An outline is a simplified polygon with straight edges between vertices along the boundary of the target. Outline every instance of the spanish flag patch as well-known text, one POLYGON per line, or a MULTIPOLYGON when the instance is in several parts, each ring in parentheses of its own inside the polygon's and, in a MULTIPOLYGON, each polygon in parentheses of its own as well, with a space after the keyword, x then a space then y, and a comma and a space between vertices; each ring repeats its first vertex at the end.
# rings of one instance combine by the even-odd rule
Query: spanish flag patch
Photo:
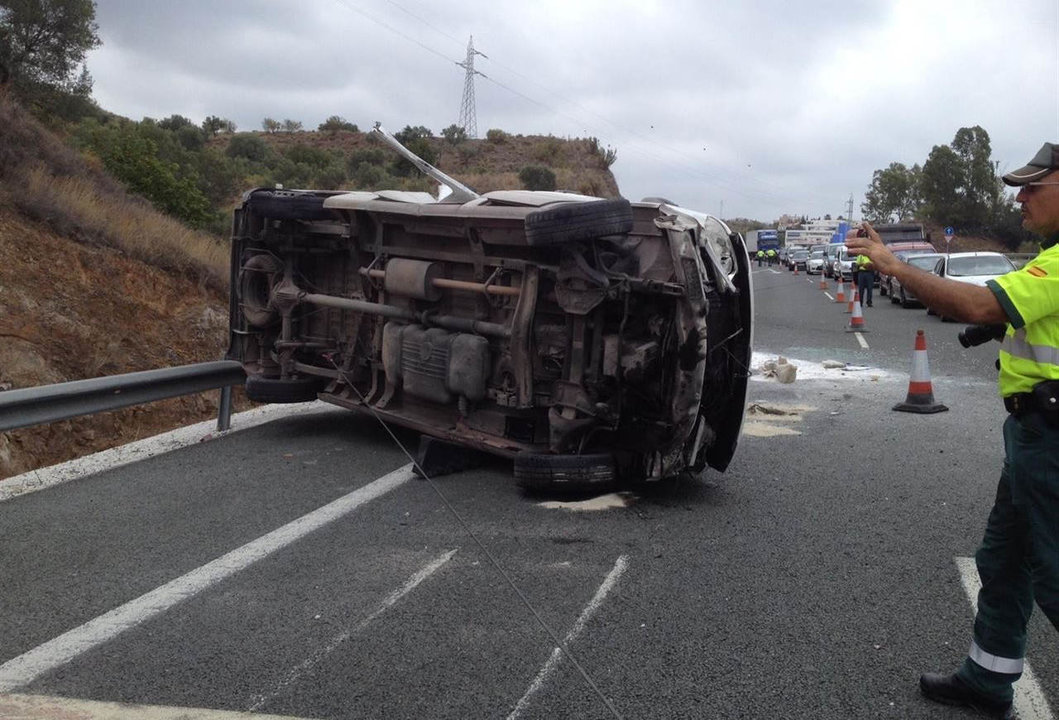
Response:
POLYGON ((1032 266, 1027 269, 1027 272, 1037 277, 1043 277, 1047 276, 1047 272, 1039 266, 1032 266))

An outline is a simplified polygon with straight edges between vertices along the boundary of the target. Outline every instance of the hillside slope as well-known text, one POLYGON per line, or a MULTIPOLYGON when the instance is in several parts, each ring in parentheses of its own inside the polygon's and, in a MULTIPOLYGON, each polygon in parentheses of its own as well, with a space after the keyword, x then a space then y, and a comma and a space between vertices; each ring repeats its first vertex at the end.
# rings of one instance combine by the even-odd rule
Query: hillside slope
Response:
MULTIPOLYGON (((9 100, 0 97, 0 387, 4 390, 219 359, 226 346, 227 308, 227 251, 223 240, 189 231, 123 191, 118 184, 44 128, 9 100)), ((0 478, 9 476, 150 435, 216 414, 216 392, 0 434, 0 478)))

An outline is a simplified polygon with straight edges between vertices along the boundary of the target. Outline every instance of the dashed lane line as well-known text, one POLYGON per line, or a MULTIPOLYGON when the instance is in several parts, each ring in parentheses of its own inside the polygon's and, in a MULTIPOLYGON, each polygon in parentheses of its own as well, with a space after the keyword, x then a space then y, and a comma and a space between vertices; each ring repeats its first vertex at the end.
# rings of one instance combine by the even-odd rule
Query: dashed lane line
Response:
POLYGON ((351 629, 337 634, 325 645, 314 652, 307 658, 289 671, 287 675, 269 692, 255 696, 250 703, 249 710, 254 712, 276 697, 329 656, 342 644, 355 634, 361 631, 442 567, 456 554, 457 550, 452 550, 443 554, 415 573, 404 585, 393 592, 369 615, 351 629))
POLYGON ((158 615, 315 531, 408 482, 413 476, 413 467, 410 463, 202 566, 0 665, 0 693, 10 692, 30 683, 44 674, 69 662, 84 653, 113 639, 122 633, 158 615))
POLYGON ((870 349, 869 345, 861 332, 855 332, 854 334, 858 342, 862 348, 866 350, 870 349))
POLYGON ((268 715, 185 707, 155 706, 82 700, 70 698, 35 695, 9 694, 0 696, 0 717, 21 720, 309 720, 290 716, 268 715))
MULTIPOLYGON (((1055 720, 1052 712, 1040 686, 1028 662, 1026 662, 1021 678, 1015 685, 1014 705, 1020 720, 1055 720)), ((977 598, 981 585, 974 559, 966 557, 956 557, 955 560, 965 592, 970 600, 973 610, 977 614, 977 598)))
MULTIPOLYGON (((582 632, 592 617, 602 605, 610 591, 614 588, 628 566, 627 555, 618 558, 614 566, 598 589, 591 601, 586 606, 562 642, 566 646, 570 646, 582 632)), ((515 707, 507 717, 507 720, 517 720, 529 705, 532 698, 543 686, 559 665, 563 655, 561 648, 555 647, 550 656, 515 707)))
POLYGON ((823 293, 831 302, 835 302, 835 299, 829 292, 825 291, 823 293))

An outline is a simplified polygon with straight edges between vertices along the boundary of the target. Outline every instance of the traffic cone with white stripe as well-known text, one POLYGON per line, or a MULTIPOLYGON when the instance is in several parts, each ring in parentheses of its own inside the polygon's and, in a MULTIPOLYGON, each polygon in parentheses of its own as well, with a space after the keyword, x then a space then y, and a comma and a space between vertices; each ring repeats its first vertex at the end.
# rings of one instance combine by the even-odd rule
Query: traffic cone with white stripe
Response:
POLYGON ((796 262, 795 262, 793 266, 793 275, 798 275, 798 266, 796 262))
POLYGON ((821 276, 820 284, 819 288, 822 290, 826 290, 828 286, 827 285, 827 281, 822 268, 820 272, 821 276))
POLYGON ((853 291, 853 295, 849 300, 847 308, 845 312, 847 314, 853 314, 854 303, 859 300, 859 290, 855 289, 853 291))
POLYGON ((849 324, 846 329, 846 332, 869 332, 864 324, 861 304, 859 298, 859 293, 854 290, 854 299, 852 303, 853 308, 851 318, 849 324))
POLYGON ((905 402, 896 404, 892 409, 898 411, 925 414, 947 411, 948 407, 935 401, 931 383, 924 331, 920 328, 917 332, 912 360, 912 366, 907 396, 905 402))
POLYGON ((835 302, 840 303, 845 303, 846 301, 845 292, 843 282, 841 276, 839 276, 837 289, 835 302))

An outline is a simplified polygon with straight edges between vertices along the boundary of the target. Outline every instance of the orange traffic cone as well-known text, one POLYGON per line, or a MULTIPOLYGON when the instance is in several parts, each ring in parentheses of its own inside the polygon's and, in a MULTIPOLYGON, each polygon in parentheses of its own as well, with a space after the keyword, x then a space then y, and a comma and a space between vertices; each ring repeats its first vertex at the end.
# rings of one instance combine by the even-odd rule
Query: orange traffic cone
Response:
POLYGON ((861 305, 859 299, 859 295, 855 294, 852 315, 849 324, 846 329, 847 332, 867 332, 867 328, 865 327, 863 317, 861 305))
POLYGON ((926 344, 924 331, 920 328, 917 332, 912 360, 912 366, 907 396, 905 402, 896 404, 892 409, 897 411, 927 414, 940 412, 948 410, 947 406, 936 402, 933 394, 926 348, 926 344))
POLYGON ((838 285, 837 289, 835 302, 840 303, 845 303, 846 301, 844 286, 842 280, 841 275, 838 280, 838 285))
POLYGON ((798 266, 796 262, 795 261, 793 268, 793 275, 798 275, 798 266))
POLYGON ((849 300, 847 308, 845 312, 847 314, 853 314, 854 303, 859 301, 859 290, 855 289, 854 288, 853 295, 849 300))
POLYGON ((819 288, 822 290, 826 290, 828 286, 827 285, 827 281, 821 268, 821 277, 820 284, 819 288))

